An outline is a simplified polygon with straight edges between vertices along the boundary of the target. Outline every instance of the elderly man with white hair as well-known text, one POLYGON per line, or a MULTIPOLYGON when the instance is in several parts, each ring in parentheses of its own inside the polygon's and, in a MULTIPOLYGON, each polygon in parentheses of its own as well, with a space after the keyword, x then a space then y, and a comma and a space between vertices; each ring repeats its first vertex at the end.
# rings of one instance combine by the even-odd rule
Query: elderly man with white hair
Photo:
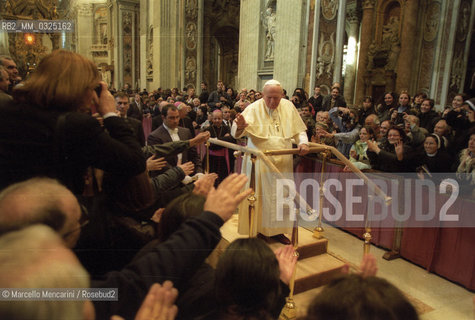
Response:
MULTIPOLYGON (((264 84, 263 93, 263 98, 249 105, 242 113, 237 115, 232 127, 232 135, 236 138, 248 136, 248 147, 263 150, 287 149, 292 148, 292 138, 298 146, 301 156, 309 152, 306 127, 294 105, 288 100, 284 99, 283 88, 277 80, 270 80, 264 84)), ((276 193, 277 178, 262 160, 257 159, 256 164, 255 195, 257 199, 255 208, 256 216, 256 222, 253 227, 251 234, 258 232, 258 236, 263 237, 267 240, 271 238, 285 244, 289 244, 290 240, 283 233, 290 233, 292 225, 288 218, 288 208, 283 208, 283 220, 278 215, 278 198, 284 196, 276 193)), ((292 155, 271 156, 272 162, 286 178, 293 179, 293 159, 292 155)), ((248 234, 250 230, 248 212, 248 203, 244 202, 239 206, 239 233, 248 234)), ((251 163, 250 156, 246 155, 243 161, 242 173, 246 173, 250 178, 251 174, 251 163)))

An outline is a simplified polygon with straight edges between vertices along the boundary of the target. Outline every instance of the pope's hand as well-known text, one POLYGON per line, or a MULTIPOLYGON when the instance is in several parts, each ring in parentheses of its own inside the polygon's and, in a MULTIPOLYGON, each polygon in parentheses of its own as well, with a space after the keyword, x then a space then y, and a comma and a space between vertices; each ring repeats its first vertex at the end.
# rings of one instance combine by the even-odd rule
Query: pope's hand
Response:
POLYGON ((239 113, 236 115, 236 119, 235 119, 237 126, 238 129, 241 130, 248 126, 248 125, 244 117, 239 113))
POLYGON ((299 151, 299 155, 303 156, 304 155, 308 154, 309 152, 309 146, 306 144, 300 144, 298 147, 299 151))

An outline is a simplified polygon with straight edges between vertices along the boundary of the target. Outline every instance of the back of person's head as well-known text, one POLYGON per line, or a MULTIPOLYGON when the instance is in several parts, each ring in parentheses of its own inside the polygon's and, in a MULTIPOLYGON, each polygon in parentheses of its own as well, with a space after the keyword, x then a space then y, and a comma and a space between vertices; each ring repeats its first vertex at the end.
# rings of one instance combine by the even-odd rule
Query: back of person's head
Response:
POLYGON ((93 89, 99 84, 100 76, 96 66, 93 62, 79 54, 70 51, 62 50, 55 50, 41 60, 35 72, 25 81, 23 86, 14 88, 14 97, 27 103, 32 103, 44 109, 51 109, 75 111, 84 106, 84 104, 90 102, 85 100, 88 89, 93 89))
POLYGON ((202 196, 189 192, 178 197, 171 201, 166 207, 160 219, 159 230, 159 239, 162 241, 166 241, 172 233, 173 234, 185 220, 200 215, 203 211, 204 204, 206 199, 202 196))
POLYGON ((268 318, 271 311, 280 292, 280 276, 279 265, 274 253, 263 240, 256 238, 245 238, 233 241, 221 256, 217 265, 216 272, 216 296, 218 304, 222 307, 224 312, 238 316, 247 317, 254 316, 258 319, 263 319, 268 318))
POLYGON ((307 312, 307 320, 323 320, 334 319, 357 320, 417 320, 418 316, 415 309, 399 289, 384 279, 376 277, 364 277, 354 274, 338 278, 329 283, 314 299, 310 305, 307 312))
MULTIPOLYGON (((80 210, 75 197, 69 190, 54 179, 46 178, 33 178, 28 180, 11 185, 0 192, 0 235, 5 233, 23 228, 33 224, 43 224, 49 226, 61 235, 69 233, 79 219, 80 210)), ((65 239, 65 241, 71 240, 71 246, 73 246, 77 240, 79 233, 72 239, 65 239)))
MULTIPOLYGON (((57 234, 47 226, 39 225, 34 225, 15 232, 8 233, 0 237, 0 282, 1 288, 29 288, 33 289, 52 288, 89 288, 90 282, 88 273, 81 265, 71 250, 67 249, 57 234)), ((21 319, 84 319, 85 305, 91 303, 79 300, 65 301, 56 301, 52 300, 38 301, 29 299, 22 301, 0 301, 0 318, 12 320, 21 319)))

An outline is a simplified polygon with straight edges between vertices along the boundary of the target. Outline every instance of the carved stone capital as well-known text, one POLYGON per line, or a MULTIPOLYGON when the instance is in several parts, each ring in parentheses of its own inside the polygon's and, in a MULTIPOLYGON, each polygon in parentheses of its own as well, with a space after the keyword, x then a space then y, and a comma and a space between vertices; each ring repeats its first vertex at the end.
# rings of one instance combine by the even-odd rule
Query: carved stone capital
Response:
POLYGON ((364 0, 362 5, 363 9, 373 9, 375 6, 376 0, 364 0))
POLYGON ((93 12, 93 5, 88 3, 82 3, 77 6, 77 9, 78 15, 85 16, 92 16, 93 12))
POLYGON ((346 18, 349 24, 358 24, 361 18, 361 11, 356 8, 352 9, 349 9, 346 14, 346 18))

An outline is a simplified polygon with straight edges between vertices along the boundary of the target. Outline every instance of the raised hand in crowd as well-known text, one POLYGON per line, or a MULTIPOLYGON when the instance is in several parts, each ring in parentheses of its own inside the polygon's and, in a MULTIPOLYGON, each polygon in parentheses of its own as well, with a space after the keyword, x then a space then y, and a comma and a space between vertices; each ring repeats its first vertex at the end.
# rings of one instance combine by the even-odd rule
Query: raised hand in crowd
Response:
POLYGON ((210 135, 210 132, 208 131, 204 131, 206 132, 201 132, 198 134, 193 138, 189 140, 190 147, 201 144, 205 142, 209 139, 210 135))
MULTIPOLYGON (((359 267, 359 272, 355 272, 364 278, 372 276, 376 276, 378 270, 376 258, 370 253, 366 254, 364 254, 363 258, 359 267)), ((346 263, 342 269, 342 273, 345 274, 349 274, 350 268, 351 267, 347 264, 346 263)))
POLYGON ((368 146, 368 150, 377 153, 375 154, 379 154, 380 150, 380 149, 377 142, 374 141, 374 139, 372 140, 368 140, 367 143, 368 146))
POLYGON ((176 166, 180 168, 184 171, 185 175, 189 175, 193 173, 194 169, 194 165, 193 162, 189 161, 190 162, 187 162, 176 166))
POLYGON ((401 161, 403 160, 403 155, 404 149, 402 140, 399 140, 399 141, 395 143, 395 152, 398 160, 401 161))
POLYGON ((205 174, 199 179, 194 183, 194 187, 193 192, 194 194, 201 195, 205 197, 207 196, 209 192, 212 188, 218 176, 216 173, 212 173, 208 174, 205 174))
POLYGON ((369 254, 364 254, 362 261, 360 265, 360 275, 363 277, 376 276, 378 270, 376 258, 372 254, 368 253, 369 254))
POLYGON ((397 109, 393 109, 391 112, 391 117, 390 117, 392 122, 396 122, 395 121, 398 115, 398 111, 397 109))
MULTIPOLYGON (((167 280, 161 285, 157 283, 153 284, 150 289, 136 315, 134 320, 172 320, 176 317, 178 310, 177 306, 174 303, 178 295, 178 291, 173 287, 173 283, 167 280)), ((112 316, 110 320, 123 320, 123 318, 119 316, 112 316)))
POLYGON ((157 209, 154 213, 154 215, 149 219, 157 223, 159 223, 162 215, 165 209, 166 208, 161 208, 157 209))
POLYGON ((226 222, 232 215, 240 202, 246 198, 253 190, 249 188, 241 192, 248 179, 246 175, 233 173, 221 182, 221 183, 216 190, 213 186, 208 194, 207 199, 204 205, 204 211, 209 211, 213 212, 219 216, 226 222))
POLYGON ((295 270, 298 257, 292 245, 287 245, 282 247, 281 247, 274 251, 279 264, 280 276, 281 281, 288 285, 293 274, 295 270))
POLYGON ((152 285, 149 291, 136 315, 135 320, 172 320, 176 317, 178 310, 174 303, 178 295, 178 290, 173 287, 173 283, 170 281, 165 281, 161 287, 160 284, 156 283, 152 285))
POLYGON ((168 164, 167 163, 164 157, 156 158, 156 155, 153 155, 147 159, 146 162, 146 166, 148 171, 156 171, 160 170, 166 166, 168 164))

